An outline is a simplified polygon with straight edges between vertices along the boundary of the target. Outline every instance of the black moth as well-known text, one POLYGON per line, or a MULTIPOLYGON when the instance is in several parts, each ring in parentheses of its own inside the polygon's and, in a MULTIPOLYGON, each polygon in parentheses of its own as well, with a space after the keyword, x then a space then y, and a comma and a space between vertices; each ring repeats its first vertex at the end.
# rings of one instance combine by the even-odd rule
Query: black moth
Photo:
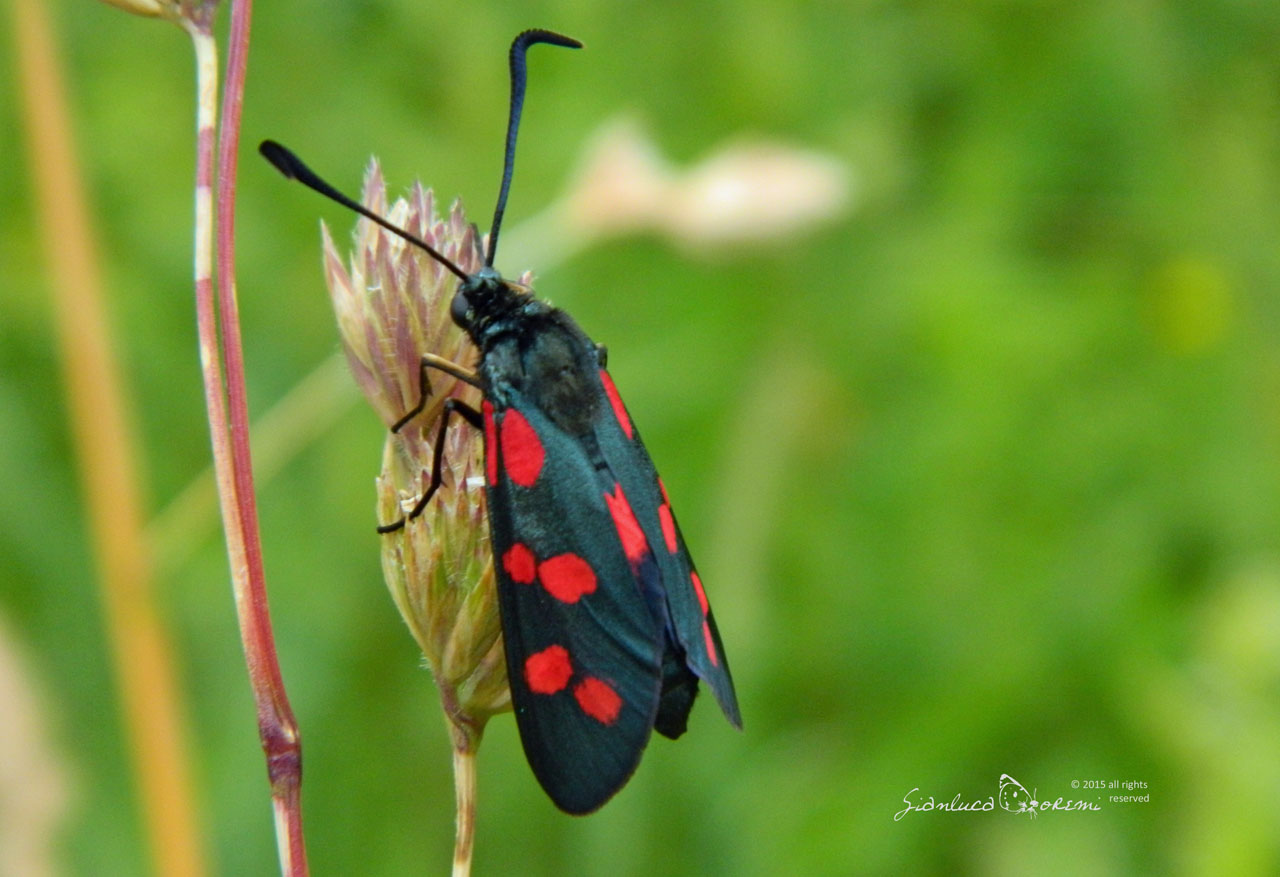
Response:
MULTIPOLYGON (((578 41, 542 29, 519 34, 510 48, 512 90, 503 177, 483 269, 469 276, 426 244, 333 189, 280 144, 264 140, 259 151, 284 174, 349 207, 428 251, 461 279, 450 312, 481 352, 475 372, 428 354, 422 358, 422 399, 392 429, 399 430, 425 406, 428 368, 440 369, 482 389, 485 398, 480 412, 451 397, 443 409, 430 485, 407 518, 417 517, 439 486, 443 440, 452 412, 485 433, 486 493, 511 693, 523 747, 535 775, 556 806, 572 814, 595 811, 622 787, 636 768, 652 729, 673 739, 683 734, 700 679, 710 687, 730 723, 741 728, 741 718, 725 654, 703 588, 670 508, 666 492, 605 367, 604 349, 592 342, 569 315, 534 298, 531 290, 505 281, 492 266, 512 172, 515 143, 525 88, 527 47, 540 42, 578 49, 578 41)), ((404 527, 405 519, 378 528, 386 533, 404 527)))

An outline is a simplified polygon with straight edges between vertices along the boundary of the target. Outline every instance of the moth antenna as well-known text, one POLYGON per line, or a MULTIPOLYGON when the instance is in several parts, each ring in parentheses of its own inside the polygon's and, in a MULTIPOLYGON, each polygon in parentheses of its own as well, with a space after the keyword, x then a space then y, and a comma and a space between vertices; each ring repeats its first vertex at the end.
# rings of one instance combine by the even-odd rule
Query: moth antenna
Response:
POLYGON ((526 88, 527 75, 526 54, 530 46, 540 42, 570 48, 582 48, 582 43, 572 38, 550 31, 539 29, 530 29, 521 33, 514 39, 509 52, 509 59, 511 82, 511 94, 504 160, 504 168, 500 190, 490 231, 485 264, 492 268, 501 224, 512 178, 516 140, 526 88))
POLYGON ((425 241, 374 213, 336 189, 317 175, 289 149, 272 140, 263 140, 259 147, 259 152, 288 179, 296 180, 314 191, 356 212, 425 251, 452 273, 464 281, 468 278, 467 273, 425 241))

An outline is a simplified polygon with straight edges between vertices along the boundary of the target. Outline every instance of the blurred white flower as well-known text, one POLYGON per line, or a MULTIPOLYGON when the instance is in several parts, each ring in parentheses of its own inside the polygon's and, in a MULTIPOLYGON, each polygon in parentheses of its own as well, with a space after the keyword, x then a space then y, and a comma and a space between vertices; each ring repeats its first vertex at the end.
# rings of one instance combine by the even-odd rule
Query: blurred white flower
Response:
POLYGON ((69 795, 68 782, 60 755, 53 749, 44 702, 31 666, 24 658, 12 628, 4 617, 0 616, 0 729, 0 874, 37 877, 59 873, 56 861, 57 835, 65 819, 69 795))
POLYGON ((178 4, 174 2, 165 2, 165 0, 104 0, 109 4, 128 12, 146 17, 163 17, 176 18, 178 4))
POLYGON ((585 150, 564 194, 543 215, 524 223, 506 242, 505 259, 513 264, 552 263, 605 237, 648 232, 660 233, 679 247, 698 253, 788 239, 834 220, 851 208, 854 188, 848 168, 831 155, 759 139, 739 138, 718 148, 697 164, 681 169, 666 161, 636 120, 622 116, 604 124, 585 150))

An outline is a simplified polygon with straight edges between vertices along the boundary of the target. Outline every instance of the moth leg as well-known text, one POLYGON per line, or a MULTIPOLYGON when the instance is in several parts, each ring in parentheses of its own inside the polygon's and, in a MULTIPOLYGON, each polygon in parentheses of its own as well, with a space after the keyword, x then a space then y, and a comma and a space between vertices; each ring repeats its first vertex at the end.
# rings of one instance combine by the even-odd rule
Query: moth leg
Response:
POLYGON ((455 398, 450 398, 445 401, 433 451, 432 470, 428 486, 409 514, 390 524, 378 526, 377 533, 384 534, 402 529, 408 521, 417 517, 422 513, 442 482, 442 466, 444 443, 450 417, 455 411, 473 426, 479 428, 483 428, 483 417, 477 410, 455 398))
POLYGON ((427 368, 434 368, 444 372, 462 381, 478 388, 483 388, 478 375, 473 371, 434 354, 427 353, 422 355, 419 365, 419 398, 416 404, 390 428, 393 433, 397 433, 415 417, 423 411, 431 394, 430 384, 427 378, 427 368))

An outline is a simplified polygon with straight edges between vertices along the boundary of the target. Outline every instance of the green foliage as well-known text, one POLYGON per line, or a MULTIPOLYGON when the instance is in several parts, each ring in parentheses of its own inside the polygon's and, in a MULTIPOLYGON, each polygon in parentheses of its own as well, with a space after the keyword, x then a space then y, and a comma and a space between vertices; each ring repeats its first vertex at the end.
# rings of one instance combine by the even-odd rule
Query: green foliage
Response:
MULTIPOLYGON (((283 182, 250 148, 275 136, 350 191, 374 152, 395 192, 416 176, 485 217, 497 188, 506 102, 505 45, 524 26, 554 27, 584 40, 584 53, 536 53, 508 222, 531 216, 559 191, 585 138, 618 109, 639 110, 666 151, 689 160, 746 130, 835 154, 855 171, 859 195, 850 217, 799 240, 705 261, 649 238, 604 244, 538 276, 537 287, 610 347, 610 365, 663 473, 713 600, 738 684, 747 730, 737 735, 704 703, 679 745, 655 740, 632 784, 599 814, 579 821, 556 813, 531 778, 509 717, 494 720, 480 753, 477 874, 1273 873, 1280 868, 1280 551, 1280 304, 1280 8, 1272 0, 1153 3, 540 3, 535 13, 489 2, 454 5, 389 3, 257 4, 240 173, 239 287, 252 405, 261 413, 338 346, 320 269, 318 215, 344 233, 347 217, 283 182), (993 797, 1003 772, 1047 798, 1102 800, 1100 812, 896 814, 913 788, 944 801, 993 797), (1118 804, 1072 780, 1144 780, 1151 802, 1118 804)), ((451 857, 453 806, 448 741, 429 678, 383 587, 373 509, 382 431, 372 412, 358 406, 261 488, 264 546, 281 659, 304 737, 307 835, 316 874, 442 873, 451 857)), ((0 603, 31 653, 76 790, 63 856, 75 873, 138 873, 144 860, 62 415, 42 274, 18 137, 1 133, 0 409, 3 423, 0 603)), ((61 10, 82 160, 101 222, 116 327, 134 389, 157 511, 208 464, 190 296, 191 64, 181 32, 94 5, 61 10)), ((273 825, 218 532, 211 526, 198 553, 159 586, 179 647, 207 827, 220 873, 269 873, 274 867, 273 825)), ((18 124, 11 89, 0 89, 0 133, 18 124)))

